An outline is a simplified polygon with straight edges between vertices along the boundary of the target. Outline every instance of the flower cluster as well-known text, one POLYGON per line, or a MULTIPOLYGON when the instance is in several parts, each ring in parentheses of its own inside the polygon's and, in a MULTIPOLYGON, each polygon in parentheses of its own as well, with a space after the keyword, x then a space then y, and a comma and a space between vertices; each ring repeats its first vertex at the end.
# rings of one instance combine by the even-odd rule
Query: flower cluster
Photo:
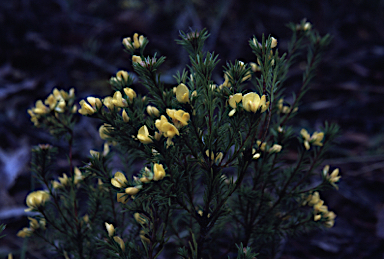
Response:
POLYGON ((203 45, 209 35, 206 30, 186 34, 181 31, 181 40, 177 41, 188 51, 190 64, 181 72, 177 73, 172 87, 165 83, 158 72, 166 57, 143 55, 148 39, 138 34, 123 39, 124 48, 130 55, 128 65, 133 71, 120 70, 110 78, 111 95, 104 97, 87 97, 80 101, 79 113, 100 120, 99 135, 104 141, 104 151, 90 151, 89 162, 79 169, 73 163, 75 120, 65 118, 75 117, 71 103, 74 97, 72 92, 54 90, 45 102, 39 101, 29 112, 38 124, 54 124, 59 131, 68 133, 68 170, 57 179, 51 149, 43 148, 33 154, 32 169, 35 178, 49 191, 37 191, 27 196, 28 210, 39 214, 30 219, 30 227, 20 230, 19 237, 31 236, 47 241, 55 239, 53 246, 64 257, 94 258, 100 252, 102 257, 141 258, 154 258, 176 253, 165 250, 181 245, 177 251, 180 258, 209 258, 220 253, 223 258, 238 252, 238 257, 252 259, 258 253, 267 258, 274 258, 275 245, 280 242, 280 237, 317 226, 333 227, 336 217, 321 200, 317 191, 336 186, 340 178, 338 169, 331 171, 327 165, 322 171, 323 181, 310 187, 311 178, 316 167, 324 161, 325 153, 337 135, 338 126, 328 124, 311 135, 303 128, 299 134, 292 120, 318 64, 322 51, 329 42, 303 23, 300 31, 291 26, 294 35, 288 53, 281 54, 277 49, 278 41, 273 37, 250 38, 249 44, 255 56, 255 63, 246 64, 241 61, 228 61, 221 74, 215 74, 219 56, 204 50, 203 45), (293 94, 291 106, 283 101, 287 71, 295 62, 305 56, 304 52, 316 49, 307 55, 308 67, 303 74, 304 80, 298 94, 293 94), (223 75, 222 84, 213 80, 223 75), (116 166, 125 168, 124 172, 116 170, 116 166), (231 244, 224 238, 232 235, 231 244), (217 245, 209 246, 210 239, 217 245), (273 242, 264 236, 273 236, 273 242), (133 217, 126 217, 126 213, 131 213, 133 217), (137 174, 136 166, 142 169, 137 174), (51 118, 43 122, 40 118, 51 118), (306 209, 300 205, 310 205, 306 209), (233 243, 239 244, 235 250, 233 243))
MULTIPOLYGON (((129 185, 128 181, 124 174, 120 172, 116 172, 114 176, 111 180, 111 184, 115 187, 120 189, 124 189, 125 194, 133 196, 137 194, 143 187, 143 184, 148 183, 152 181, 158 181, 163 179, 166 175, 165 170, 162 164, 155 163, 153 166, 153 172, 146 167, 142 171, 140 177, 134 177, 134 186, 128 187, 129 185)), ((127 203, 127 197, 125 197, 123 193, 117 193, 117 201, 123 203, 127 203)))
POLYGON ((268 108, 269 106, 269 102, 270 101, 266 102, 266 96, 262 94, 261 98, 257 93, 251 92, 247 94, 246 93, 243 97, 242 93, 238 93, 229 97, 228 102, 231 108, 234 108, 229 112, 228 116, 232 116, 235 114, 237 106, 240 102, 242 102, 242 106, 245 111, 256 113, 259 109, 261 113, 265 112, 268 108))
POLYGON ((30 217, 27 218, 30 220, 28 229, 27 227, 26 227, 21 230, 17 233, 17 236, 24 238, 31 236, 33 233, 35 231, 40 228, 44 230, 45 230, 46 226, 46 222, 45 218, 42 218, 38 221, 37 219, 30 217))
POLYGON ((324 205, 324 201, 320 199, 319 192, 315 192, 312 194, 308 195, 306 199, 304 200, 303 205, 313 206, 314 214, 314 221, 319 221, 323 222, 324 226, 328 228, 329 228, 333 227, 335 218, 336 218, 336 214, 332 211, 328 211, 328 206, 324 205))
POLYGON ((139 36, 138 33, 134 33, 133 38, 133 42, 130 36, 123 39, 122 43, 124 46, 128 51, 132 51, 136 49, 139 49, 146 45, 148 42, 147 38, 142 35, 139 36))
POLYGON ((120 247, 123 252, 125 251, 125 243, 121 237, 116 235, 114 237, 115 229, 113 225, 114 224, 110 224, 106 222, 105 221, 105 226, 107 230, 108 236, 108 237, 113 239, 120 247))
POLYGON ((300 132, 300 133, 304 140, 304 145, 307 151, 308 150, 310 149, 310 145, 319 146, 323 146, 323 144, 322 142, 324 137, 324 133, 322 132, 314 132, 311 137, 307 130, 303 129, 300 132))
POLYGON ((63 90, 59 90, 55 87, 52 92, 44 101, 40 100, 36 101, 34 108, 26 110, 31 117, 31 120, 35 126, 39 126, 42 122, 41 121, 44 117, 49 115, 56 116, 63 113, 67 112, 76 113, 77 109, 76 105, 73 105, 74 100, 75 96, 74 91, 75 93, 74 87, 67 92, 63 90))
POLYGON ((339 169, 337 168, 333 170, 331 174, 329 174, 329 165, 326 165, 323 170, 323 177, 333 186, 337 189, 338 189, 338 186, 335 184, 340 180, 341 176, 339 174, 339 169))
MULTIPOLYGON (((59 182, 55 180, 51 182, 54 189, 61 188, 68 186, 69 182, 70 180, 71 182, 71 178, 68 178, 68 177, 64 172, 63 177, 58 177, 59 182)), ((74 170, 74 174, 73 183, 76 185, 80 183, 84 178, 79 168, 75 166, 74 170)))

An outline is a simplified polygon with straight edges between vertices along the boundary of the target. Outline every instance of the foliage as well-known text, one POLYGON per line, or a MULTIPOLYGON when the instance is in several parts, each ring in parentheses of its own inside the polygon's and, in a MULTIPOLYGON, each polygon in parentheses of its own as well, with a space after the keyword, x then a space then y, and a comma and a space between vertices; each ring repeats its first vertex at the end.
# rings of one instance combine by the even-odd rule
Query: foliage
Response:
MULTIPOLYGON (((80 169, 72 165, 71 150, 69 157, 69 175, 64 174, 57 182, 49 171, 54 165, 55 148, 44 144, 33 149, 32 173, 45 187, 45 191, 32 192, 27 198, 28 210, 36 211, 39 215, 30 219, 30 227, 20 231, 18 236, 45 240, 58 253, 67 258, 158 258, 161 254, 172 259, 178 255, 182 258, 272 258, 278 253, 280 241, 287 236, 317 228, 333 226, 335 217, 320 198, 319 191, 336 185, 340 177, 337 169, 329 173, 329 166, 321 172, 323 181, 315 187, 309 183, 336 136, 339 127, 325 123, 321 131, 311 134, 290 124, 297 112, 325 49, 331 40, 329 35, 322 37, 303 20, 299 25, 289 24, 293 34, 287 53, 281 55, 277 48, 277 40, 271 36, 251 39, 249 44, 255 56, 255 63, 246 64, 237 60, 228 62, 224 69, 224 81, 218 86, 212 79, 219 55, 204 50, 204 41, 210 36, 206 30, 181 33, 178 43, 188 51, 190 62, 183 71, 175 76, 177 87, 169 87, 162 82, 158 71, 166 57, 144 56, 148 39, 137 34, 122 40, 125 50, 132 55, 132 68, 147 91, 145 96, 137 95, 134 89, 138 87, 130 72, 120 71, 109 81, 115 93, 102 99, 91 97, 81 101, 80 114, 98 119, 104 124, 99 129, 100 137, 107 141, 102 152, 91 151, 90 162, 80 169), (290 102, 285 101, 285 84, 290 67, 306 55, 306 63, 301 88, 293 94, 290 102), (127 164, 144 163, 141 171, 112 172, 110 164, 115 154, 120 155, 127 164), (296 160, 290 160, 286 154, 295 154, 296 160)), ((76 122, 74 115, 76 109, 73 105, 74 93, 55 90, 45 102, 39 101, 29 112, 35 125, 47 127, 54 136, 67 136, 71 148, 76 122)))

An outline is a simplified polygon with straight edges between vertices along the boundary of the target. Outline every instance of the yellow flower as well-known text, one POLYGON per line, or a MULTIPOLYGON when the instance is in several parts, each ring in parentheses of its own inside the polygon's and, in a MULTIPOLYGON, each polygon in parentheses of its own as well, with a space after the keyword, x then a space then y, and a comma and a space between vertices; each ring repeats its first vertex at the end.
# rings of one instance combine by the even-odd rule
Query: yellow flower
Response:
POLYGON ((132 58, 132 62, 134 63, 138 63, 142 62, 142 60, 140 56, 133 55, 132 58))
POLYGON ((271 48, 275 48, 276 47, 278 42, 277 41, 274 37, 271 37, 272 42, 271 43, 271 48))
POLYGON ((130 195, 134 195, 138 193, 139 192, 139 188, 135 187, 129 187, 125 189, 126 194, 130 195))
POLYGON ((118 236, 114 236, 113 238, 115 242, 117 242, 122 250, 123 251, 125 251, 125 244, 123 240, 118 236))
POLYGON ((95 113, 96 111, 92 106, 85 102, 85 100, 81 100, 80 102, 81 108, 77 111, 81 114, 84 115, 91 115, 95 113))
POLYGON ((81 109, 78 110, 79 113, 83 115, 91 115, 95 113, 96 111, 102 107, 102 103, 100 99, 99 98, 91 97, 87 97, 87 99, 88 103, 86 103, 84 99, 80 101, 81 109))
POLYGON ((215 163, 218 164, 222 161, 223 157, 223 153, 221 152, 220 152, 216 154, 215 163))
POLYGON ((52 185, 54 189, 56 189, 62 187, 60 183, 59 182, 55 180, 56 181, 52 181, 52 185))
POLYGON ((220 90, 222 87, 230 87, 231 85, 230 80, 229 82, 229 77, 227 73, 224 73, 224 80, 225 80, 222 85, 219 86, 220 90))
POLYGON ((231 95, 228 100, 228 102, 231 108, 234 108, 229 112, 228 116, 230 117, 234 115, 236 111, 237 104, 241 102, 242 100, 242 94, 240 93, 236 93, 235 95, 231 95))
POLYGON ((261 151, 265 151, 266 145, 268 143, 264 142, 262 144, 260 140, 257 140, 257 144, 261 151))
POLYGON ((236 109, 232 109, 228 114, 229 117, 231 117, 236 113, 236 109))
POLYGON ((238 102, 239 104, 242 100, 242 93, 236 93, 235 95, 231 95, 228 100, 229 105, 234 109, 236 109, 238 102))
POLYGON ((303 27, 303 30, 306 31, 307 31, 311 30, 312 26, 311 23, 307 22, 306 22, 303 27))
POLYGON ((27 218, 31 221, 29 222, 30 226, 30 229, 35 230, 39 228, 40 226, 37 220, 33 218, 29 217, 27 218))
POLYGON ((124 110, 123 109, 122 116, 123 120, 125 123, 129 122, 129 118, 130 119, 126 111, 124 110))
POLYGON ((108 234, 109 237, 112 237, 114 235, 115 229, 113 225, 114 224, 110 224, 106 222, 105 223, 105 224, 108 234))
POLYGON ((162 164, 159 164, 155 163, 154 166, 154 173, 153 180, 156 181, 162 180, 165 176, 165 171, 162 164))
POLYGON ((160 114, 159 110, 155 107, 148 105, 146 109, 147 113, 151 116, 155 117, 159 117, 160 115, 160 114))
POLYGON ((319 196, 319 192, 315 191, 317 192, 315 192, 307 197, 307 198, 303 205, 305 205, 308 201, 308 206, 312 206, 319 203, 321 200, 319 196))
POLYGON ((114 105, 112 101, 114 99, 110 96, 108 96, 103 99, 103 103, 109 110, 113 110, 115 106, 114 105))
POLYGON ((134 43, 133 41, 133 46, 135 49, 139 49, 143 42, 143 38, 142 34, 140 37, 140 41, 139 38, 138 33, 135 33, 133 37, 134 43))
POLYGON ((317 212, 327 213, 328 212, 328 208, 325 204, 324 206, 324 201, 322 200, 321 199, 318 203, 313 206, 314 211, 317 212))
POLYGON ((314 221, 317 221, 321 219, 321 215, 319 213, 318 215, 314 215, 314 221))
POLYGON ((145 236, 146 234, 144 230, 141 230, 140 233, 140 237, 143 242, 150 243, 150 239, 145 236))
POLYGON ((251 62, 250 61, 251 69, 253 72, 261 71, 261 67, 256 64, 257 63, 251 62))
POLYGON ((190 118, 190 114, 189 113, 182 110, 168 109, 166 109, 166 113, 167 113, 169 117, 171 117, 173 122, 177 128, 180 128, 187 125, 190 118))
POLYGON ((264 95, 262 95, 260 99, 260 101, 261 113, 265 112, 267 110, 269 106, 269 102, 266 102, 266 96, 264 95))
POLYGON ((58 177, 58 178, 60 182, 61 186, 64 186, 68 184, 68 183, 69 178, 68 177, 64 172, 63 177, 58 177))
POLYGON ((146 144, 152 143, 153 141, 150 137, 147 126, 145 125, 141 127, 138 132, 137 138, 141 143, 146 144))
POLYGON ((278 144, 274 144, 268 151, 271 153, 279 153, 281 151, 282 147, 282 146, 278 144))
POLYGON ((78 167, 75 167, 74 170, 74 184, 77 184, 84 179, 84 178, 81 172, 78 167))
MULTIPOLYGON (((243 106, 246 111, 256 113, 256 112, 263 104, 262 100, 261 100, 259 95, 253 92, 247 94, 242 97, 243 106)), ((265 99, 263 99, 264 101, 264 106, 265 104, 265 99)))
POLYGON ((308 150, 310 149, 310 144, 318 146, 323 146, 323 144, 321 143, 324 137, 324 133, 322 132, 314 132, 311 137, 306 129, 302 129, 300 132, 300 133, 304 139, 304 145, 307 151, 308 150))
POLYGON ((162 114, 161 118, 156 120, 155 125, 158 130, 166 137, 169 138, 173 138, 176 134, 179 135, 179 131, 178 130, 175 126, 168 122, 167 118, 163 115, 162 114))
POLYGON ((123 89, 125 93, 129 98, 130 102, 131 101, 137 96, 135 91, 131 88, 127 88, 129 87, 123 89))
POLYGON ((146 223, 146 218, 142 215, 139 213, 134 213, 134 218, 136 221, 138 223, 142 225, 146 224, 147 222, 146 223))
POLYGON ((122 108, 127 107, 128 105, 127 101, 123 98, 121 93, 120 91, 116 91, 113 96, 112 102, 114 106, 122 108))
POLYGON ((26 228, 24 228, 17 233, 17 236, 23 238, 28 237, 32 235, 33 231, 32 229, 28 228, 24 227, 26 228))
POLYGON ((124 174, 120 172, 116 172, 114 176, 115 177, 111 179, 111 184, 116 187, 119 188, 124 188, 126 187, 128 183, 126 178, 124 174))
POLYGON ((253 149, 253 159, 255 159, 255 160, 259 158, 260 158, 261 154, 259 153, 255 153, 256 151, 257 150, 253 149))
POLYGON ((338 168, 332 171, 332 172, 329 176, 329 165, 326 165, 323 170, 323 174, 326 179, 337 189, 338 189, 338 187, 335 183, 339 181, 341 177, 340 175, 339 177, 339 170, 338 168))
POLYGON ((132 41, 130 37, 127 37, 123 39, 122 44, 129 50, 133 50, 134 48, 132 44, 132 41))
POLYGON ((105 140, 110 137, 109 136, 109 134, 108 136, 109 131, 108 129, 112 126, 109 124, 104 123, 101 127, 100 125, 99 131, 99 135, 101 139, 105 140))
POLYGON ((29 194, 26 199, 26 203, 29 208, 24 211, 31 211, 34 209, 38 209, 39 207, 44 205, 46 201, 48 201, 50 198, 50 194, 45 191, 43 191, 39 190, 41 191, 36 191, 29 194))
POLYGON ((129 200, 129 199, 126 193, 117 193, 117 202, 124 204, 126 204, 129 200))
POLYGON ((35 104, 35 108, 32 108, 32 112, 36 114, 46 114, 50 112, 50 109, 46 106, 45 106, 41 100, 37 100, 35 104))
POLYGON ((189 90, 187 86, 184 84, 182 83, 178 85, 176 89, 176 99, 181 103, 188 103, 189 101, 189 90))
POLYGON ((121 70, 116 73, 116 78, 118 81, 126 83, 127 82, 129 77, 128 72, 121 70))

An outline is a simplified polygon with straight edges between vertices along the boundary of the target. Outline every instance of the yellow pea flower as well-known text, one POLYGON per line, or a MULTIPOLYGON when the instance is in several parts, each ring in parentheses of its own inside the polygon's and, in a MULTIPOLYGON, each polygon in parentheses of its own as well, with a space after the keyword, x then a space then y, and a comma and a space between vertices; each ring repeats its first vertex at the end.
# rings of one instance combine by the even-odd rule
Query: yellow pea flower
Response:
POLYGON ((137 194, 139 192, 139 188, 135 187, 129 187, 125 189, 126 194, 133 195, 137 194))
POLYGON ((236 93, 235 95, 231 95, 228 100, 229 105, 234 109, 236 109, 237 104, 241 102, 242 100, 242 93, 236 93))
POLYGON ((142 62, 142 60, 140 56, 134 55, 132 57, 132 62, 134 63, 138 63, 142 62))
POLYGON ((339 174, 339 170, 338 168, 332 171, 332 172, 329 176, 329 165, 326 165, 323 170, 323 174, 326 179, 337 189, 338 189, 338 187, 335 183, 339 181, 341 177, 339 174))
POLYGON ((141 34, 140 39, 139 41, 139 38, 138 33, 135 33, 133 37, 133 46, 135 49, 139 49, 141 45, 143 40, 143 36, 141 34))
POLYGON ((39 228, 40 226, 37 220, 33 218, 29 217, 27 218, 30 220, 29 225, 30 225, 30 229, 35 230, 39 228))
POLYGON ((36 191, 29 194, 26 199, 26 203, 29 208, 24 211, 32 211, 33 209, 37 209, 41 206, 43 206, 50 198, 50 194, 45 191, 43 191, 39 190, 41 191, 36 191))
POLYGON ((304 145, 307 151, 308 150, 310 149, 310 144, 317 146, 323 146, 322 142, 324 137, 324 133, 322 132, 314 132, 311 137, 306 129, 302 129, 300 132, 300 133, 304 140, 304 145))
POLYGON ((178 85, 176 89, 176 99, 181 103, 188 103, 189 101, 189 90, 187 86, 184 84, 182 83, 178 85))
POLYGON ((123 240, 118 236, 114 236, 113 238, 115 242, 117 242, 122 250, 123 251, 125 251, 125 244, 123 240))
POLYGON ((166 114, 167 112, 168 116, 172 118, 172 120, 177 128, 180 128, 184 126, 188 125, 188 121, 190 120, 190 115, 189 113, 182 110, 168 109, 166 109, 166 114))
POLYGON ((123 120, 125 123, 129 122, 130 119, 126 111, 123 109, 122 116, 123 120))
POLYGON ((159 164, 155 163, 154 166, 154 173, 153 180, 156 181, 162 180, 164 178, 166 174, 164 168, 162 164, 159 164))
POLYGON ((148 129, 146 125, 145 125, 141 127, 138 132, 137 138, 141 143, 146 144, 152 143, 153 141, 150 137, 148 129))
POLYGON ((246 111, 255 113, 260 107, 261 102, 260 101, 260 96, 257 94, 253 92, 247 94, 242 97, 243 106, 246 111))
POLYGON ((68 177, 64 172, 63 177, 58 177, 58 178, 60 182, 61 186, 64 186, 68 184, 68 183, 69 178, 68 177))
POLYGON ((120 172, 116 172, 114 176, 115 177, 111 179, 111 184, 116 187, 119 188, 125 188, 127 186, 128 182, 124 174, 120 172))
POLYGON ((271 48, 275 48, 276 47, 278 42, 277 39, 276 39, 273 37, 271 37, 272 42, 271 43, 271 48))
POLYGON ((163 133, 164 136, 168 138, 173 138, 176 134, 179 135, 179 131, 178 130, 175 126, 168 122, 167 118, 163 115, 162 115, 160 119, 161 120, 157 119, 155 122, 155 125, 158 130, 163 133))
POLYGON ((151 116, 155 117, 159 117, 160 115, 160 114, 159 110, 155 107, 148 105, 146 109, 147 113, 151 116))
POLYGON ((109 124, 104 123, 101 127, 100 125, 99 131, 99 135, 101 139, 106 140, 108 137, 109 139, 109 134, 108 136, 109 130, 107 129, 111 127, 111 125, 109 124))
POLYGON ((146 220, 146 218, 142 215, 139 213, 134 213, 134 218, 136 221, 138 223, 143 225, 147 223, 146 220))
POLYGON ((109 237, 112 237, 114 235, 115 229, 113 225, 114 224, 110 224, 106 222, 105 223, 105 224, 108 234, 109 237))
POLYGON ((104 106, 106 106, 109 110, 113 110, 115 106, 114 105, 112 101, 114 99, 110 96, 108 96, 104 98, 103 101, 104 106))
POLYGON ((37 100, 35 104, 35 108, 32 108, 32 112, 36 114, 46 114, 50 112, 50 109, 46 106, 45 106, 41 100, 37 100))
POLYGON ((129 75, 127 71, 126 71, 121 70, 116 73, 116 78, 118 81, 126 83, 128 81, 129 75))
POLYGON ((116 91, 113 96, 112 102, 114 106, 122 108, 127 107, 128 105, 127 101, 123 98, 121 93, 120 91, 116 91))
POLYGON ((223 84, 219 86, 220 90, 222 87, 231 87, 231 83, 230 83, 228 74, 226 73, 224 73, 224 80, 223 84))
POLYGON ((136 93, 132 88, 127 87, 123 89, 125 93, 129 98, 130 102, 131 101, 137 96, 136 93))
POLYGON ((26 228, 24 228, 17 233, 17 236, 23 238, 28 237, 32 235, 33 231, 32 229, 28 228, 24 227, 26 228))
POLYGON ((273 153, 279 153, 281 151, 282 147, 282 146, 278 144, 274 144, 268 151, 268 152, 273 153))
POLYGON ((150 239, 146 237, 145 238, 145 234, 146 234, 144 230, 141 230, 140 233, 140 237, 143 242, 150 243, 150 239))
POLYGON ((117 193, 117 202, 124 204, 126 204, 129 200, 129 199, 126 193, 117 193))

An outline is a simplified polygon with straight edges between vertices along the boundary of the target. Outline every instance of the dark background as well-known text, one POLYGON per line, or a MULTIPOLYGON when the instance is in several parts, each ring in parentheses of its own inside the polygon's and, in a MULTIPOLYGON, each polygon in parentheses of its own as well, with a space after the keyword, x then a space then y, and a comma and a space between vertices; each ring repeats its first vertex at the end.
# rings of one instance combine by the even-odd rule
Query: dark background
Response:
MULTIPOLYGON (((334 228, 288 239, 282 245, 282 258, 384 258, 384 115, 384 0, 362 1, 355 0, 269 1, 200 0, 188 1, 166 0, 123 0, 119 1, 97 0, 82 1, 70 0, 1 0, 0 5, 0 222, 7 224, 6 237, 0 240, 0 257, 4 258, 11 251, 18 259, 24 241, 15 234, 28 223, 24 212, 26 195, 32 187, 29 168, 30 148, 34 145, 48 142, 65 148, 65 143, 52 140, 48 134, 34 128, 25 111, 38 99, 43 99, 56 87, 67 90, 75 86, 79 100, 89 95, 104 96, 112 92, 107 80, 120 69, 130 70, 128 55, 122 51, 121 39, 138 32, 147 36, 150 42, 147 51, 147 55, 164 55, 168 58, 162 68, 163 79, 166 83, 175 84, 172 77, 188 60, 185 52, 174 42, 179 30, 207 28, 211 34, 206 49, 219 54, 222 61, 239 59, 246 62, 255 61, 247 42, 253 35, 270 34, 278 39, 280 52, 286 50, 291 31, 284 26, 289 22, 299 23, 301 19, 307 18, 322 35, 329 33, 333 36, 333 41, 324 58, 311 89, 307 94, 299 111, 297 122, 301 127, 318 128, 325 121, 337 122, 342 130, 338 143, 331 152, 325 163, 340 168, 342 177, 339 191, 329 191, 321 194, 329 208, 338 215, 334 228)), ((101 148, 102 143, 97 134, 97 122, 82 119, 78 127, 77 144, 75 148, 75 163, 80 166, 92 148, 101 148)), ((300 83, 302 68, 296 65, 291 72, 288 89, 296 90, 300 83)), ((46 258, 45 252, 29 248, 28 258, 46 258)), ((219 84, 223 73, 218 68, 214 78, 219 84)), ((59 167, 65 167, 66 161, 65 156, 58 161, 59 167)))

